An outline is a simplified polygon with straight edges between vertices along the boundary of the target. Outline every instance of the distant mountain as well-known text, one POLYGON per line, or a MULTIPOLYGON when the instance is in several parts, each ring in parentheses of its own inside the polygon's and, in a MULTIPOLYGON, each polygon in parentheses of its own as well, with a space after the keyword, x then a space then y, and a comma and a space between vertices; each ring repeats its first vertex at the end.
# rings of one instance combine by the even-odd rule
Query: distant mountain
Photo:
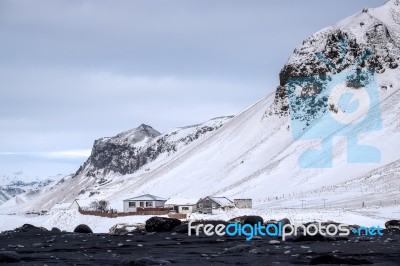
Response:
MULTIPOLYGON (((7 176, 3 176, 1 179, 0 192, 0 204, 1 204, 16 196, 29 191, 33 191, 34 190, 43 188, 43 187, 47 186, 53 182, 53 180, 49 178, 46 179, 41 181, 37 180, 38 181, 26 181, 26 182, 16 179, 19 177, 13 176, 14 177, 7 176)), ((20 177, 21 179, 24 177, 20 177)))
MULTIPOLYGON (((400 159, 400 66, 400 10, 399 1, 393 0, 378 8, 365 9, 354 15, 320 31, 307 38, 292 54, 280 73, 280 83, 275 93, 265 97, 234 117, 214 119, 200 125, 176 129, 161 135, 149 126, 142 126, 114 137, 97 140, 94 145, 91 156, 73 177, 64 179, 49 189, 28 200, 22 196, 17 200, 11 200, 0 207, 4 211, 20 211, 48 209, 60 202, 71 202, 76 198, 93 200, 98 199, 109 200, 113 208, 121 209, 123 199, 146 193, 164 197, 200 197, 208 195, 248 198, 253 198, 255 203, 277 198, 282 206, 285 200, 295 201, 307 195, 322 198, 325 193, 333 195, 331 199, 345 204, 354 200, 375 201, 386 190, 391 198, 400 196, 400 177, 396 168, 400 159), (343 77, 344 87, 357 94, 368 82, 376 82, 377 103, 371 109, 380 111, 370 113, 365 125, 372 124, 379 120, 381 129, 357 135, 357 128, 350 126, 353 121, 334 132, 332 167, 312 168, 299 167, 299 158, 305 151, 321 149, 321 142, 333 137, 322 135, 313 139, 299 138, 325 129, 321 118, 328 112, 335 112, 338 107, 329 104, 329 83, 338 75, 343 77), (357 141, 374 146, 380 151, 381 159, 373 163, 348 163, 348 140, 339 133, 356 136, 357 141), (363 182, 376 187, 367 193, 362 189, 350 189, 350 183, 362 186, 363 182), (288 87, 292 83, 299 86, 293 93, 300 99, 293 102, 288 87), (295 132, 292 121, 304 123, 304 128, 299 132, 295 132), (383 188, 379 186, 379 175, 392 186, 383 188), (339 194, 335 187, 346 187, 351 193, 339 194), (310 83, 305 86, 301 86, 304 81, 310 83)), ((314 157, 309 163, 318 163, 324 157, 314 157)), ((347 105, 364 104, 365 97, 359 101, 347 105)), ((389 202, 390 198, 382 198, 389 202)))

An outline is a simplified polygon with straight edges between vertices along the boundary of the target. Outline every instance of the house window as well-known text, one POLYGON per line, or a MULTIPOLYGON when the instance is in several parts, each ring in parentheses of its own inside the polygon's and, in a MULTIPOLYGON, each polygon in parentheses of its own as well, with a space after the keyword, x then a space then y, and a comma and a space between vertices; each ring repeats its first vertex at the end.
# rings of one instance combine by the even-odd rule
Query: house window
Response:
POLYGON ((144 207, 144 202, 140 202, 140 207, 144 207))
POLYGON ((201 202, 199 205, 199 208, 203 208, 203 204, 201 202))
POLYGON ((146 207, 152 207, 153 206, 153 202, 146 202, 146 207))
POLYGON ((189 209, 189 207, 182 207, 183 212, 184 211, 188 211, 189 209))
POLYGON ((136 202, 129 202, 129 207, 136 207, 136 202))
POLYGON ((215 203, 213 203, 212 206, 213 210, 214 209, 217 207, 215 203))

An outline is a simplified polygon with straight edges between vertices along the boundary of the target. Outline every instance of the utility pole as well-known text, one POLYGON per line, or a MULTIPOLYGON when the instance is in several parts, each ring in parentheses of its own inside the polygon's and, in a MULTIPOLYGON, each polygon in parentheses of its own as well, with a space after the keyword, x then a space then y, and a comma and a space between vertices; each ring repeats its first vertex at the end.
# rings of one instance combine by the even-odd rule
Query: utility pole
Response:
POLYGON ((307 200, 301 200, 302 204, 302 210, 304 207, 304 202, 307 200))
POLYGON ((324 202, 324 210, 326 205, 326 200, 328 199, 322 199, 324 202))

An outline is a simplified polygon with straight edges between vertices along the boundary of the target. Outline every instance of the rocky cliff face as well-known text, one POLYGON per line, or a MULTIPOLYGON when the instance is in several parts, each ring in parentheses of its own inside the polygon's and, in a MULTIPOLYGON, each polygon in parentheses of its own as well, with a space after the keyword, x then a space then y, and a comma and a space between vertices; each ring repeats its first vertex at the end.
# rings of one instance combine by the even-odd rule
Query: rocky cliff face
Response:
POLYGON ((75 176, 101 177, 101 182, 106 182, 105 175, 114 173, 122 175, 131 174, 150 162, 155 160, 162 155, 168 156, 185 146, 219 128, 233 117, 221 117, 209 121, 203 124, 191 126, 183 128, 179 128, 167 133, 161 134, 150 126, 146 125, 142 125, 137 128, 124 132, 110 138, 103 138, 95 141, 92 150, 91 154, 87 161, 80 167, 75 176))
MULTIPOLYGON (((286 64, 280 72, 280 82, 275 95, 275 108, 269 114, 287 115, 289 110, 287 90, 286 86, 289 80, 296 78, 303 78, 308 77, 312 78, 313 87, 303 86, 304 90, 312 91, 318 94, 323 94, 331 75, 347 71, 354 73, 348 76, 347 81, 348 87, 358 88, 368 82, 367 71, 372 71, 378 74, 398 68, 400 61, 400 5, 398 0, 391 0, 381 7, 374 9, 366 9, 334 25, 319 31, 303 41, 302 45, 296 48, 286 64)), ((327 102, 327 97, 320 97, 316 102, 308 103, 313 110, 326 110, 327 102)), ((383 84, 380 89, 387 89, 387 85, 383 84)))
POLYGON ((110 138, 102 138, 95 141, 93 146, 91 155, 82 167, 77 171, 76 175, 78 175, 85 171, 85 175, 94 177, 100 174, 106 174, 113 172, 123 174, 131 173, 139 168, 146 163, 147 158, 141 154, 140 149, 153 139, 159 136, 161 134, 151 127, 143 124, 137 128, 124 132, 110 138))

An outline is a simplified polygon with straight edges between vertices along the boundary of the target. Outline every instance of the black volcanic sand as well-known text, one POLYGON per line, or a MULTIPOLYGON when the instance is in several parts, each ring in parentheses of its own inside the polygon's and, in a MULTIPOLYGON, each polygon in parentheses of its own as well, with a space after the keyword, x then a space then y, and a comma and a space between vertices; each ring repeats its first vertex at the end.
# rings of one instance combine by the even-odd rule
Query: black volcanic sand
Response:
POLYGON ((167 233, 147 233, 142 231, 123 236, 114 236, 107 234, 90 234, 46 232, 16 232, 12 231, 0 233, 0 251, 15 251, 23 259, 19 262, 8 264, 23 265, 154 265, 164 265, 168 264, 183 265, 281 265, 294 264, 303 265, 327 263, 337 263, 357 265, 371 263, 378 265, 400 265, 400 230, 393 229, 384 231, 384 237, 358 237, 351 234, 348 240, 315 242, 283 242, 277 238, 265 237, 249 241, 241 237, 223 237, 189 236, 185 234, 167 233), (269 240, 279 240, 281 244, 271 245, 269 240))

